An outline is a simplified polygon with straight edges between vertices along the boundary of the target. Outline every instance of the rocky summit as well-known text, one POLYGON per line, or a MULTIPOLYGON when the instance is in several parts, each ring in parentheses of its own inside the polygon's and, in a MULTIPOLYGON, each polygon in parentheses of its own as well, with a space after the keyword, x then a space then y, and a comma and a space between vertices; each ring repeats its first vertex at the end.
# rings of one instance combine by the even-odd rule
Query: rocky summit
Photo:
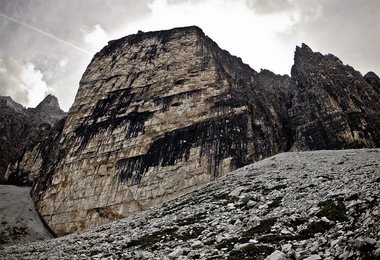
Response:
POLYGON ((51 129, 55 123, 65 117, 67 114, 60 109, 57 98, 53 95, 49 95, 35 108, 26 108, 14 101, 11 97, 5 96, 0 96, 0 179, 0 183, 4 183, 22 185, 31 185, 35 178, 26 173, 21 173, 13 168, 7 172, 7 166, 21 155, 23 155, 25 147, 31 147, 40 142, 49 135, 51 129))
POLYGON ((75 101, 65 121, 61 121, 44 141, 26 150, 24 154, 11 169, 35 177, 32 192, 38 211, 58 236, 94 227, 124 217, 187 193, 235 169, 285 151, 294 151, 324 149, 342 149, 366 147, 380 147, 380 100, 378 78, 374 72, 363 76, 351 67, 343 64, 337 57, 314 52, 305 44, 296 48, 294 65, 291 76, 280 76, 266 70, 256 72, 238 58, 221 49, 197 27, 186 27, 169 30, 134 34, 111 42, 96 54, 83 75, 75 101))
POLYGON ((181 259, 265 259, 269 260, 302 259, 380 259, 380 253, 380 159, 380 149, 358 149, 356 150, 299 152, 283 153, 237 170, 226 175, 195 191, 176 199, 135 215, 92 230, 42 242, 3 248, 0 252, 0 258, 9 259, 181 259))

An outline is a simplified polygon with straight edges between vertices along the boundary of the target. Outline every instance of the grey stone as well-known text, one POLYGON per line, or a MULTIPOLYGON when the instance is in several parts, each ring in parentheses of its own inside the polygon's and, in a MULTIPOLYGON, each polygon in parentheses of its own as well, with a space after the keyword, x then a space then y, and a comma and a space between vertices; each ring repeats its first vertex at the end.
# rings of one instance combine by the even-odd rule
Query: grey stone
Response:
POLYGON ((278 250, 275 251, 270 255, 267 257, 266 256, 266 260, 286 260, 286 255, 282 252, 278 250))
POLYGON ((292 244, 285 244, 281 246, 282 251, 286 253, 290 252, 292 248, 292 244))
POLYGON ((180 247, 178 247, 168 255, 170 257, 168 258, 175 259, 179 257, 179 256, 183 255, 184 252, 182 248, 180 247))
POLYGON ((318 255, 311 255, 305 258, 303 259, 306 260, 318 260, 323 259, 318 255))
POLYGON ((194 241, 191 245, 191 247, 194 249, 202 248, 204 246, 203 242, 202 242, 198 240, 194 241))

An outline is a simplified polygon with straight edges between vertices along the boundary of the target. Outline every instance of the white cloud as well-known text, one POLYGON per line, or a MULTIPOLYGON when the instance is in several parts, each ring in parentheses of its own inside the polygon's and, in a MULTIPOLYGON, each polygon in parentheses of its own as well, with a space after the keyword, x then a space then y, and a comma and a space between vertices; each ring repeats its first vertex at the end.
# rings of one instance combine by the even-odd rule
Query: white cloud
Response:
POLYGON ((0 58, 0 95, 7 95, 11 96, 14 100, 28 107, 34 107, 38 105, 48 93, 48 88, 46 83, 43 78, 43 75, 40 70, 36 69, 34 64, 29 62, 23 63, 20 61, 7 59, 5 60, 0 58))
POLYGON ((106 32, 105 31, 101 26, 102 25, 96 24, 98 25, 94 25, 90 31, 85 31, 84 40, 86 44, 88 44, 91 49, 91 51, 98 51, 105 45, 106 45, 109 40, 109 38, 106 32))
POLYGON ((63 59, 58 62, 58 66, 62 69, 64 69, 66 66, 68 62, 67 58, 65 58, 63 59))
POLYGON ((293 53, 295 46, 294 42, 290 43, 286 46, 281 42, 276 39, 278 35, 292 30, 293 26, 300 20, 300 13, 296 10, 290 10, 286 12, 259 13, 252 9, 248 8, 246 0, 225 1, 227 0, 207 0, 194 2, 190 1, 182 1, 174 4, 166 0, 154 0, 149 6, 151 13, 132 23, 128 23, 112 34, 112 38, 121 37, 141 30, 146 31, 168 29, 181 26, 197 25, 203 29, 205 33, 218 43, 220 47, 229 51, 233 54, 241 57, 243 61, 251 65, 255 69, 266 68, 278 73, 289 73, 293 60, 293 53))
POLYGON ((20 87, 28 92, 29 103, 28 105, 32 107, 34 107, 38 105, 43 99, 46 95, 48 91, 47 85, 45 81, 43 79, 43 75, 40 70, 36 70, 35 66, 31 63, 26 63, 22 68, 20 78, 20 87))

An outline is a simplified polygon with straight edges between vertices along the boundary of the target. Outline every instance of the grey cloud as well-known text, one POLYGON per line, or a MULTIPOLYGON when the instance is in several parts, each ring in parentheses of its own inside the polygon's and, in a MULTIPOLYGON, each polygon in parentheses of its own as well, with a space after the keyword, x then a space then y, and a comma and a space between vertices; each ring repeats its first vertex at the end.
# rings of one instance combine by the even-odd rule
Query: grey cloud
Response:
POLYGON ((277 39, 285 44, 293 46, 302 42, 306 42, 315 50, 325 53, 332 53, 342 58, 343 62, 352 65, 358 70, 364 73, 370 70, 380 73, 380 49, 377 47, 380 46, 380 16, 380 0, 374 0, 351 1, 343 0, 322 0, 318 1, 306 0, 246 0, 249 7, 261 15, 265 15, 282 12, 290 15, 297 14, 296 23, 293 28, 286 32, 279 33, 277 39))
POLYGON ((6 58, 0 58, 0 95, 5 96, 11 96, 15 100, 20 103, 25 104, 29 102, 28 95, 27 91, 19 88, 21 73, 21 68, 20 64, 13 60, 6 58))
MULTIPOLYGON (((57 1, 35 0, 0 0, 0 13, 7 15, 71 43, 81 48, 88 47, 84 41, 85 32, 91 29, 98 24, 106 31, 113 29, 150 12, 148 5, 152 0, 137 1, 133 0, 99 0, 83 1, 71 0, 57 1)), ((4 18, 0 16, 0 57, 9 57, 15 60, 27 60, 35 65, 42 73, 51 93, 57 96, 64 109, 68 109, 72 102, 78 87, 80 78, 93 55, 86 55, 58 41, 4 18), (64 69, 57 65, 63 60, 67 60, 67 65, 64 69)), ((15 91, 10 92, 10 88, 4 86, 0 87, 0 96, 9 93, 16 96, 15 91)), ((8 82, 11 78, 2 75, 1 82, 8 82)), ((23 93, 18 93, 19 100, 23 100, 27 104, 27 99, 21 99, 23 93)))
POLYGON ((295 8, 295 6, 294 1, 288 0, 246 0, 247 6, 252 9, 256 11, 257 13, 266 14, 276 12, 284 12, 295 8))
POLYGON ((298 0, 298 4, 305 10, 320 10, 320 16, 312 17, 313 13, 305 14, 292 33, 298 38, 311 43, 318 50, 325 52, 330 52, 342 58, 344 62, 353 65, 363 73, 372 70, 380 73, 380 51, 378 47, 380 44, 380 21, 380 1, 376 0, 349 1, 341 0, 323 0, 318 2, 318 4, 312 4, 307 1, 302 1, 298 0))
MULTIPOLYGON (((293 49, 296 44, 306 42, 314 49, 325 53, 330 52, 335 54, 346 63, 352 65, 364 73, 370 69, 380 74, 380 33, 380 0, 348 1, 344 0, 244 0, 249 8, 260 15, 269 15, 275 13, 293 14, 299 13, 298 22, 289 32, 279 34, 276 40, 293 49)), ((72 0, 49 1, 45 0, 0 0, 0 12, 31 25, 65 40, 82 48, 87 48, 83 39, 85 31, 92 29, 94 25, 99 24, 107 32, 136 20, 150 13, 149 6, 154 0, 90 0, 86 1, 72 0)), ((81 53, 74 49, 36 32, 0 17, 0 57, 8 57, 12 60, 31 62, 42 72, 50 92, 58 97, 63 108, 67 110, 71 104, 78 87, 80 78, 92 56, 81 53), (67 61, 67 67, 60 67, 59 63, 63 60, 67 61)), ((27 104, 25 91, 18 90, 14 88, 17 75, 17 66, 22 66, 22 63, 8 64, 8 69, 12 72, 8 75, 1 74, 0 81, 0 95, 13 95, 27 104)), ((204 0, 166 0, 172 5, 187 3, 194 5, 204 0)))
POLYGON ((205 0, 167 0, 167 3, 173 5, 181 4, 185 3, 194 4, 204 1, 205 0))

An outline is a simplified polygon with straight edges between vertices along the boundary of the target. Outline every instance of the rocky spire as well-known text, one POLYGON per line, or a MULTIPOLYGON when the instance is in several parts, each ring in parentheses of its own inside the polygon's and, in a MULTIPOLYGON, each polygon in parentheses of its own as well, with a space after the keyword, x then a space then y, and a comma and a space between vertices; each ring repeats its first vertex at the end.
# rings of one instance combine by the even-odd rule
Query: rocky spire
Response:
POLYGON ((52 94, 48 94, 44 99, 45 100, 41 101, 35 109, 38 110, 55 109, 57 108, 60 109, 59 102, 58 104, 58 99, 53 95, 52 94))
POLYGON ((375 90, 376 92, 380 93, 380 79, 378 75, 371 71, 364 75, 364 80, 368 82, 375 90))

